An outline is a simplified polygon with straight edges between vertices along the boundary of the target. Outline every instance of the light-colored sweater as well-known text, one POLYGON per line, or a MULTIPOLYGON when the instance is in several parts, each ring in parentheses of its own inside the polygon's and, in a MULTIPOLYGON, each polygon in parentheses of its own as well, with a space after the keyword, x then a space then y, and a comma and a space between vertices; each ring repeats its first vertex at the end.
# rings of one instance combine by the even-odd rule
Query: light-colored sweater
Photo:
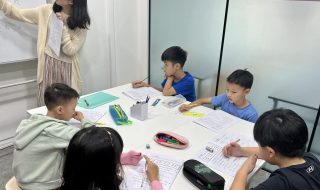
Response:
MULTIPOLYGON (((80 129, 76 127, 68 125, 66 121, 56 119, 44 115, 36 114, 27 119, 23 120, 20 124, 15 135, 14 146, 15 148, 13 156, 13 172, 20 187, 25 190, 44 190, 55 189, 61 186, 62 180, 62 175, 65 159, 66 148, 67 148, 71 139, 80 129)), ((89 127, 93 125, 92 123, 84 119, 82 122, 82 127, 89 127)))
MULTIPOLYGON (((11 3, 7 0, 0 0, 0 9, 3 10, 4 14, 9 17, 13 19, 29 23, 38 25, 38 34, 37 47, 38 61, 37 80, 38 84, 42 82, 44 74, 45 62, 45 51, 46 43, 48 35, 48 27, 51 13, 53 15, 52 4, 48 4, 29 9, 22 9, 18 8, 11 3)), ((72 69, 71 87, 80 92, 81 90, 81 86, 80 71, 78 53, 84 43, 87 34, 87 30, 78 28, 74 30, 69 29, 66 25, 64 25, 62 38, 61 45, 61 49, 63 53, 71 57, 72 69)))

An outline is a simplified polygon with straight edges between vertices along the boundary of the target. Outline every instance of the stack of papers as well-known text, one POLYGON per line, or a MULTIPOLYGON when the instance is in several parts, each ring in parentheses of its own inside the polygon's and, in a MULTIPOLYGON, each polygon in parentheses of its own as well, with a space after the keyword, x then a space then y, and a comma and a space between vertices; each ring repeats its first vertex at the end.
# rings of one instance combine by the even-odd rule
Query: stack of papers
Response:
POLYGON ((149 96, 151 98, 155 98, 162 95, 163 94, 159 91, 151 87, 140 87, 142 88, 137 88, 126 91, 125 91, 122 93, 136 101, 142 101, 146 100, 147 96, 149 96))
POLYGON ((220 110, 214 110, 207 115, 198 119, 194 121, 193 122, 209 129, 215 132, 218 132, 224 130, 228 128, 233 124, 242 119, 240 119, 225 112, 220 110))

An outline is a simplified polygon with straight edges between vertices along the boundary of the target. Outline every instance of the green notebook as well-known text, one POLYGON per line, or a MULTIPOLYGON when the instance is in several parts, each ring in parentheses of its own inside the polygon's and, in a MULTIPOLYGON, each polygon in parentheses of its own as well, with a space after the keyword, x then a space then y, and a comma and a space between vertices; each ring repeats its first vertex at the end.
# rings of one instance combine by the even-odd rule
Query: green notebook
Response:
POLYGON ((92 109, 105 104, 113 101, 117 99, 118 99, 118 97, 102 92, 99 92, 92 94, 85 97, 81 97, 78 102, 78 106, 88 109, 92 109))

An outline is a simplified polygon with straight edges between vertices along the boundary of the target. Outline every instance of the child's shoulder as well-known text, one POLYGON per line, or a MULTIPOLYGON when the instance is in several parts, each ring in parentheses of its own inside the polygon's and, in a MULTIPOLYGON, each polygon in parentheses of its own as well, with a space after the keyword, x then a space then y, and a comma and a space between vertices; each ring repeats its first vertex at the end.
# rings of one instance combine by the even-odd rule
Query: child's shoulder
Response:
POLYGON ((189 72, 185 72, 186 76, 185 74, 184 80, 191 81, 193 82, 194 80, 193 74, 192 76, 189 72))
POLYGON ((286 183, 289 187, 284 189, 315 189, 316 186, 318 190, 320 186, 320 163, 318 159, 313 155, 310 153, 305 153, 303 157, 305 159, 305 163, 297 165, 293 165, 285 168, 281 168, 272 173, 270 177, 274 182, 281 183, 279 182, 286 183))

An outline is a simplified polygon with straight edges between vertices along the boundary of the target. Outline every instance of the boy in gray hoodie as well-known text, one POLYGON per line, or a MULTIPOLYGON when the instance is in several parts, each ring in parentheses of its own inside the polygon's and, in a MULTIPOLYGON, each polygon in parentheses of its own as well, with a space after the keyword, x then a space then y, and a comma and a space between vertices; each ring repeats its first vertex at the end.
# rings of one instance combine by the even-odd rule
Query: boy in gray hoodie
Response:
POLYGON ((15 136, 13 160, 13 172, 20 187, 25 190, 43 190, 56 189, 60 187, 62 182, 62 174, 65 157, 65 152, 72 137, 80 129, 69 125, 66 122, 73 118, 81 122, 81 128, 92 126, 94 124, 86 120, 81 112, 75 111, 75 109, 79 95, 75 90, 64 84, 56 83, 47 88, 44 95, 45 104, 48 110, 47 115, 36 114, 27 119, 23 120, 20 124, 16 132, 15 136))

